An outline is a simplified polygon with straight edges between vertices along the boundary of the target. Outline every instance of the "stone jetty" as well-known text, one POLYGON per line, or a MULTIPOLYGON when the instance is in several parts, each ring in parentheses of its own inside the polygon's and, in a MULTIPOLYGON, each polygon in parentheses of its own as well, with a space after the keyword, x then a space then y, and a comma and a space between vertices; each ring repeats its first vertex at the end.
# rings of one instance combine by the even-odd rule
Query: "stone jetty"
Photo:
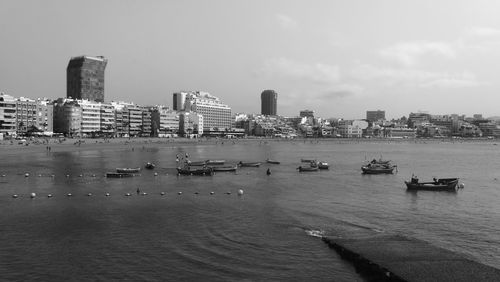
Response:
POLYGON ((381 235, 356 239, 343 239, 323 237, 323 241, 338 252, 342 258, 351 261, 355 266, 357 271, 370 281, 451 281, 455 282, 484 281, 500 281, 500 270, 468 259, 462 255, 432 245, 423 241, 396 235, 381 235))

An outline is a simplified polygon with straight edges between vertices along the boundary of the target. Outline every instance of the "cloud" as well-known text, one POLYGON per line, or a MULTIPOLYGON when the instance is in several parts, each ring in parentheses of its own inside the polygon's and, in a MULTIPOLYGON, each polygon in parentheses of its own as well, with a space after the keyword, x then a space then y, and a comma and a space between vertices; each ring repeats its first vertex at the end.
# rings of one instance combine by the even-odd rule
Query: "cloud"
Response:
POLYGON ((258 72, 258 73, 267 77, 275 77, 292 79, 297 80, 306 80, 318 84, 329 84, 338 82, 340 79, 340 74, 339 67, 320 63, 315 63, 311 64, 299 62, 284 58, 273 58, 265 61, 264 65, 258 72))
POLYGON ((282 14, 277 14, 275 17, 280 27, 281 27, 288 30, 290 29, 294 29, 298 27, 298 22, 292 18, 286 15, 282 14))
POLYGON ((379 52, 382 56, 396 61, 406 66, 413 66, 418 64, 421 57, 429 55, 438 56, 448 58, 455 58, 456 54, 455 49, 452 44, 444 42, 420 41, 414 42, 401 42, 383 49, 379 52))
POLYGON ((375 81, 385 86, 405 86, 409 87, 436 88, 453 88, 476 87, 484 84, 477 80, 474 74, 465 71, 460 73, 437 72, 415 69, 401 69, 377 67, 372 65, 364 64, 356 67, 352 70, 351 74, 355 79, 375 81))
POLYGON ((467 37, 475 37, 473 38, 482 37, 500 37, 500 30, 495 28, 489 27, 473 27, 468 29, 467 29, 464 36, 467 37))

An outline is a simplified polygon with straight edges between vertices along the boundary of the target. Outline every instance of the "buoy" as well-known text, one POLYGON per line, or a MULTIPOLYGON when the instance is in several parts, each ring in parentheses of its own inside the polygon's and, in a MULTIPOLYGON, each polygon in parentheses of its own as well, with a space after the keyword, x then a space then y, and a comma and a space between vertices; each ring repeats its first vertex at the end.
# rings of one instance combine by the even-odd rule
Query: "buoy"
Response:
POLYGON ((158 176, 158 173, 156 172, 155 171, 154 176, 158 176))
POLYGON ((29 177, 29 173, 25 173, 25 177, 29 177))
POLYGON ((30 196, 31 198, 35 198, 36 197, 36 193, 31 193, 30 196))
POLYGON ((67 174, 66 177, 69 177, 71 175, 67 174))
POLYGON ((96 175, 94 174, 92 174, 92 177, 96 177, 96 175))
POLYGON ((52 194, 48 194, 47 197, 50 198, 52 197, 52 194))
POLYGON ((39 174, 38 177, 41 177, 43 175, 39 174))
POLYGON ((131 196, 131 194, 130 193, 126 193, 125 196, 131 196))
POLYGON ((105 196, 108 196, 106 197, 110 196, 110 193, 106 193, 105 196))
POLYGON ((143 197, 144 196, 148 194, 145 192, 142 193, 143 197))
POLYGON ((6 175, 4 174, 2 175, 0 176, 2 177, 6 177, 6 175))
POLYGON ((67 196, 70 197, 73 195, 70 193, 68 193, 67 196))
POLYGON ((178 195, 181 195, 182 193, 183 192, 178 192, 178 195))
POLYGON ((159 194, 164 195, 165 195, 165 192, 162 192, 159 194))
POLYGON ((53 178, 56 176, 53 174, 50 176, 53 178))
POLYGON ((18 198, 18 196, 19 195, 15 194, 11 196, 14 198, 18 198))
POLYGON ((458 186, 458 188, 462 189, 465 188, 465 184, 464 183, 460 183, 458 186))
POLYGON ((243 195, 244 191, 241 189, 238 190, 238 195, 241 195, 239 196, 243 195))
POLYGON ((79 177, 83 177, 82 173, 81 175, 80 173, 79 177))
POLYGON ((92 196, 92 193, 88 193, 87 196, 92 196))
POLYGON ((211 193, 210 191, 210 195, 213 195, 214 194, 213 190, 211 193))

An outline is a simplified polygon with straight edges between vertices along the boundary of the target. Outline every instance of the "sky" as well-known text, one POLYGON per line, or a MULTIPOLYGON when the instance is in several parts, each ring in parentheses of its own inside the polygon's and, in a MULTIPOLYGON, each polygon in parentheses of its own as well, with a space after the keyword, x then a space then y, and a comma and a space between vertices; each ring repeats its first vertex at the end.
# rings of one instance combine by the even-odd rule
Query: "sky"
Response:
POLYGON ((134 102, 141 105, 172 105, 173 92, 196 90, 209 92, 231 107, 233 113, 260 113, 260 95, 263 90, 272 89, 278 93, 278 115, 297 116, 300 110, 308 109, 325 118, 336 117, 350 119, 365 118, 367 110, 385 110, 387 118, 399 118, 413 112, 424 111, 433 114, 482 114, 486 117, 500 115, 500 1, 473 0, 308 0, 178 0, 96 0, 77 1, 67 0, 0 0, 0 90, 15 97, 52 98, 66 97, 66 67, 72 56, 105 56, 108 60, 105 76, 105 100, 134 102))

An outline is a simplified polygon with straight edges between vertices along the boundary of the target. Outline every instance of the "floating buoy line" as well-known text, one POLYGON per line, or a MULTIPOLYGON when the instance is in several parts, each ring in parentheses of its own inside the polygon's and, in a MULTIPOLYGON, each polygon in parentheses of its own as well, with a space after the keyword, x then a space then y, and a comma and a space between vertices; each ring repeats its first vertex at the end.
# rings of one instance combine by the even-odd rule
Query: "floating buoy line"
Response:
MULTIPOLYGON (((28 194, 29 198, 33 199, 37 197, 37 194, 34 192, 32 192, 28 194)), ((139 192, 141 193, 137 193, 137 195, 143 196, 147 196, 149 194, 146 192, 139 192)), ((17 194, 12 194, 12 198, 18 198, 22 197, 21 195, 17 194)), ((239 196, 243 195, 243 191, 244 190, 240 189, 237 192, 238 196, 239 196)), ((64 195, 67 197, 74 197, 74 193, 68 193, 64 195)), ((128 192, 123 195, 127 197, 132 197, 132 193, 128 192)), ((53 198, 54 194, 50 193, 45 196, 48 198, 53 198)), ((102 194, 106 197, 110 197, 112 195, 108 192, 102 194)), ((167 193, 163 191, 159 193, 160 196, 164 196, 168 194, 167 193)), ((215 191, 211 191, 206 194, 212 195, 215 195, 215 191)), ((92 193, 91 193, 84 194, 88 197, 93 196, 93 194, 92 193)), ((228 191, 223 194, 230 195, 233 193, 230 191, 228 191)), ((177 194, 179 195, 183 195, 183 191, 178 191, 177 194)), ((201 193, 197 191, 194 192, 195 195, 199 195, 201 193)))
MULTIPOLYGON (((37 174, 38 177, 48 176, 47 177, 55 178, 55 174, 37 174)), ((37 197, 37 195, 34 191, 28 194, 29 198, 33 199, 37 197)), ((146 192, 141 192, 138 187, 137 195, 145 196, 149 194, 146 192)), ((12 194, 11 197, 15 199, 22 198, 22 195, 16 194, 12 194)), ((244 191, 240 188, 237 192, 237 196, 242 196, 244 191)), ((26 178, 30 177, 30 172, 25 172, 27 173, 21 174, 26 178)), ((48 198, 53 198, 54 194, 50 193, 45 195, 48 198)), ((67 193, 65 196, 69 198, 75 196, 71 193, 67 193)), ((104 193, 104 197, 109 197, 112 195, 108 192, 104 193)), ((167 193, 163 191, 158 194, 164 197, 167 193)), ((132 196, 131 192, 123 194, 127 197, 132 196)), ((90 192, 84 195, 88 197, 94 196, 90 192)), ((214 190, 207 193, 210 195, 214 195, 215 194, 214 190)), ((90 175, 92 178, 98 177, 95 173, 90 175)), ((223 194, 230 195, 233 193, 230 191, 228 191, 223 194)), ((77 176, 80 178, 84 177, 84 174, 78 174, 77 176)), ((184 192, 180 191, 176 193, 181 196, 184 192)), ((200 192, 196 191, 195 190, 194 194, 199 196, 200 192)), ((65 174, 65 178, 70 178, 70 174, 65 174)), ((159 175, 156 171, 153 175, 155 177, 159 175)), ((2 174, 0 177, 6 177, 6 174, 2 174)), ((168 173, 164 174, 168 176, 168 173)))

